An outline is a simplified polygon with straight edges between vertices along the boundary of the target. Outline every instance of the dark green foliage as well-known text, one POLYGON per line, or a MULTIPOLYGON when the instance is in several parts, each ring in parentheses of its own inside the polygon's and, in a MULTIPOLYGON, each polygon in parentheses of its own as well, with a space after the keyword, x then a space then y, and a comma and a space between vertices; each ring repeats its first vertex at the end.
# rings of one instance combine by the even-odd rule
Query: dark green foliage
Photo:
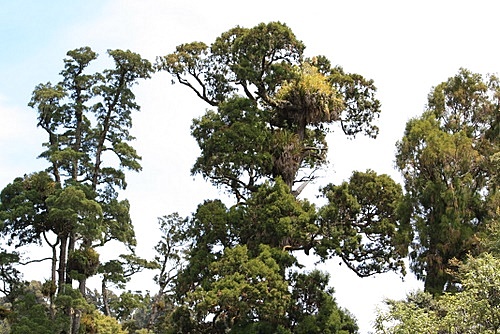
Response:
POLYGON ((0 219, 3 223, 2 228, 2 234, 10 236, 8 243, 17 247, 32 243, 42 243, 42 233, 49 231, 51 227, 48 221, 48 209, 46 201, 50 195, 54 194, 58 186, 50 177, 46 172, 40 172, 22 177, 17 178, 3 189, 0 194, 0 219))
POLYGON ((8 296, 18 285, 22 283, 20 271, 15 268, 16 264, 19 262, 20 256, 15 252, 10 252, 0 249, 0 276, 2 280, 0 287, 0 293, 8 296))
POLYGON ((176 81, 188 87, 200 98, 214 108, 193 121, 191 131, 201 150, 192 170, 235 196, 235 205, 229 205, 219 200, 208 200, 199 206, 193 215, 184 219, 172 216, 167 221, 174 230, 165 229, 167 241, 182 243, 180 258, 187 261, 173 281, 178 306, 166 320, 173 332, 219 333, 355 333, 357 328, 351 316, 337 306, 332 296, 333 290, 327 288, 328 277, 318 272, 302 275, 296 251, 319 255, 322 261, 338 255, 360 276, 401 269, 409 238, 409 229, 399 223, 401 188, 387 176, 371 172, 354 174, 349 181, 338 186, 330 184, 322 191, 328 202, 322 209, 298 197, 304 187, 315 178, 315 171, 325 165, 328 147, 326 137, 337 122, 348 137, 361 133, 375 138, 379 129, 373 124, 380 112, 380 103, 375 97, 376 89, 372 81, 333 66, 324 56, 304 59, 303 52, 305 47, 285 24, 273 22, 249 28, 236 27, 222 34, 209 46, 200 42, 182 44, 172 53, 160 59, 157 67, 172 74, 176 81))
POLYGON ((292 273, 290 280, 292 288, 291 299, 288 314, 292 323, 293 333, 319 333, 337 333, 341 334, 356 333, 358 329, 354 318, 346 311, 339 308, 332 296, 334 292, 333 289, 328 287, 329 275, 316 270, 309 273, 292 273))
POLYGON ((449 266, 448 262, 453 259, 464 260, 467 254, 478 252, 477 234, 484 228, 486 223, 495 217, 495 204, 498 191, 497 175, 498 171, 494 163, 494 154, 499 151, 498 118, 500 105, 497 98, 499 91, 497 77, 489 76, 485 79, 462 68, 458 74, 437 86, 429 95, 428 111, 418 118, 412 119, 407 123, 405 135, 397 145, 397 165, 403 174, 407 193, 406 216, 413 225, 416 237, 411 256, 413 272, 421 279, 425 280, 425 290, 435 294, 452 287, 451 277, 447 272, 449 266))
POLYGON ((13 305, 14 312, 11 316, 13 320, 10 333, 15 334, 35 333, 46 334, 52 334, 56 333, 55 329, 51 320, 49 317, 47 307, 37 301, 33 292, 26 292, 20 296, 20 297, 13 305))
POLYGON ((273 258, 268 247, 262 246, 261 251, 257 257, 251 257, 246 246, 238 246, 226 250, 219 260, 210 264, 209 268, 212 278, 210 283, 205 286, 201 286, 188 294, 187 299, 195 305, 194 310, 195 319, 202 325, 209 314, 214 314, 215 318, 208 324, 218 331, 227 328, 246 326, 250 323, 266 323, 275 328, 278 324, 282 323, 282 319, 285 315, 285 306, 288 299, 287 285, 280 274, 280 267, 273 258))
POLYGON ((273 22, 248 29, 237 27, 224 33, 210 46, 197 42, 178 46, 175 52, 161 58, 158 67, 171 73, 177 81, 193 90, 199 98, 217 108, 194 122, 192 132, 202 151, 192 171, 201 174, 219 186, 225 186, 236 195, 238 200, 245 198, 263 181, 280 177, 291 189, 297 181, 297 174, 301 168, 315 169, 325 163, 327 146, 325 138, 329 124, 340 122, 345 133, 353 136, 362 131, 371 136, 375 136, 378 130, 371 122, 378 117, 380 104, 374 97, 375 88, 372 81, 355 74, 347 74, 339 68, 326 68, 330 63, 323 57, 319 57, 320 61, 303 59, 304 46, 286 25, 278 22, 273 22))
POLYGON ((372 171, 364 172, 354 172, 348 182, 343 182, 340 186, 328 185, 322 190, 329 203, 320 210, 319 235, 324 236, 316 247, 317 254, 324 258, 337 255, 353 270, 360 276, 368 276, 374 273, 400 269, 404 270, 402 263, 402 257, 406 255, 406 248, 409 236, 409 227, 401 224, 399 218, 399 207, 402 197, 402 188, 387 175, 378 175, 372 171))
MULTIPOLYGON (((132 125, 132 113, 139 110, 132 89, 139 79, 148 79, 152 70, 151 63, 131 51, 107 50, 113 65, 99 73, 88 73, 91 65, 98 55, 88 47, 68 51, 61 74, 62 80, 56 84, 46 83, 35 86, 29 106, 35 108, 38 114, 38 125, 47 133, 47 141, 43 144, 45 151, 40 155, 50 163, 47 171, 30 174, 16 179, 0 192, 0 208, 1 234, 8 239, 10 244, 18 247, 33 244, 46 244, 52 249, 49 285, 44 290, 47 294, 51 319, 64 318, 70 333, 77 333, 81 327, 90 331, 100 326, 117 327, 110 319, 98 315, 82 302, 83 298, 68 294, 72 280, 78 280, 80 295, 87 295, 86 280, 97 273, 100 265, 97 249, 112 240, 124 243, 132 252, 136 242, 129 212, 129 201, 118 199, 118 190, 126 188, 125 170, 140 171, 140 157, 130 143, 134 139, 129 132, 132 125), (117 165, 104 165, 104 157, 108 161, 117 161, 117 165), (89 319, 93 319, 101 324, 94 328, 89 319), (71 305, 76 301, 80 306, 71 305)), ((15 274, 10 263, 2 264, 2 278, 11 284, 15 274)), ((130 254, 129 263, 134 262, 133 267, 143 263, 130 254)), ((116 277, 104 277, 110 281, 116 277)))
POLYGON ((199 119, 193 121, 192 134, 197 140, 201 150, 205 153, 198 158, 191 173, 199 173, 211 180, 216 186, 225 185, 234 191, 239 198, 256 189, 258 182, 271 173, 273 159, 270 150, 272 134, 268 130, 264 112, 260 110, 254 101, 242 98, 234 98, 223 103, 217 112, 209 112, 199 119))

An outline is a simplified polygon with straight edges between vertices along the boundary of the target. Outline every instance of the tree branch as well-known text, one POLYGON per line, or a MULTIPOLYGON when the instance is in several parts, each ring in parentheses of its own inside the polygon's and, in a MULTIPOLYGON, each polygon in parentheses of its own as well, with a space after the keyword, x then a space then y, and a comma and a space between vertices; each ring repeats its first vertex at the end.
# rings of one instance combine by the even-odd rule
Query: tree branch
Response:
POLYGON ((52 257, 48 257, 46 258, 34 260, 30 260, 26 262, 17 262, 21 265, 27 265, 33 263, 37 263, 49 260, 52 260, 52 257))

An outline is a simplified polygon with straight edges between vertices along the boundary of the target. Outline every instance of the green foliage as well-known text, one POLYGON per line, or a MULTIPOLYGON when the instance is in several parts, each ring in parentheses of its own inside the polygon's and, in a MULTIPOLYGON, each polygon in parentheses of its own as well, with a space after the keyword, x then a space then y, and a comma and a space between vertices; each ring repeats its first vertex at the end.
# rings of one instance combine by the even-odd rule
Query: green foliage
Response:
POLYGON ((248 191, 254 190, 259 181, 270 173, 272 166, 272 156, 270 152, 271 136, 263 111, 259 109, 254 101, 242 98, 234 98, 222 103, 217 112, 210 111, 202 117, 193 121, 192 134, 196 139, 203 153, 197 160, 192 170, 193 173, 199 173, 208 178, 217 186, 224 185, 232 189, 239 197, 243 197, 248 191))
POLYGON ((133 254, 121 254, 118 259, 114 259, 100 265, 98 269, 98 272, 103 275, 103 280, 117 285, 118 287, 123 288, 133 275, 145 269, 158 269, 158 263, 141 258, 133 254))
MULTIPOLYGON (((354 137, 361 132, 374 139, 378 135, 379 129, 373 122, 380 116, 380 109, 381 105, 379 101, 375 96, 376 90, 373 80, 365 78, 359 74, 353 73, 346 73, 340 66, 336 66, 330 69, 329 80, 342 98, 344 108, 340 114, 340 123, 343 131, 346 135, 354 137)), ((320 68, 323 66, 330 66, 329 61, 323 57, 318 57, 319 60, 314 65, 320 68)))
MULTIPOLYGON (((48 170, 17 178, 0 192, 0 233, 15 247, 44 243, 52 248, 51 269, 51 278, 43 289, 49 301, 43 307, 50 311, 51 318, 64 323, 65 329, 72 333, 81 331, 119 333, 118 325, 106 317, 96 313, 81 296, 86 294, 86 280, 97 273, 100 266, 98 252, 94 249, 114 240, 124 243, 132 252, 136 242, 129 212, 130 206, 128 200, 118 200, 118 190, 126 187, 125 170, 139 171, 141 158, 130 144, 134 137, 130 135, 133 112, 139 111, 132 88, 139 80, 149 78, 153 69, 149 61, 130 51, 107 50, 113 66, 97 73, 90 73, 89 69, 98 55, 87 46, 67 52, 60 82, 39 84, 35 88, 29 103, 38 113, 38 126, 46 132, 48 141, 43 144, 45 149, 40 156, 48 160, 49 166, 48 170), (79 280, 79 296, 65 283, 71 283, 73 279, 79 280), (117 161, 116 165, 106 165, 104 161, 117 161)), ((123 262, 116 261, 124 267, 115 276, 107 275, 104 280, 125 282, 131 274, 141 270, 140 266, 150 266, 149 262, 129 254, 122 257, 123 262)), ((12 262, 7 260, 9 253, 2 253, 2 279, 12 285, 16 275, 12 262)))
POLYGON ((0 276, 2 280, 2 284, 0 286, 0 292, 6 296, 10 294, 22 283, 21 278, 22 276, 19 270, 16 269, 15 266, 19 261, 20 257, 18 253, 14 252, 10 252, 0 249, 0 276))
POLYGON ((248 245, 250 250, 254 250, 258 248, 260 244, 265 244, 270 246, 287 250, 303 250, 308 253, 318 229, 315 224, 316 214, 316 207, 305 200, 299 200, 295 198, 284 182, 279 179, 273 184, 266 183, 247 201, 246 205, 233 211, 241 212, 241 219, 236 228, 236 233, 239 238, 239 243, 248 245))
MULTIPOLYGON (((186 265, 175 280, 177 296, 182 306, 174 310, 167 323, 173 332, 196 331, 217 331, 230 330, 236 333, 265 331, 278 332, 355 333, 358 328, 349 313, 339 308, 332 297, 333 289, 327 289, 328 277, 316 271, 309 275, 291 271, 290 278, 286 277, 287 270, 295 264, 301 267, 292 251, 301 250, 307 252, 321 242, 315 239, 320 235, 316 207, 305 200, 298 200, 279 178, 274 184, 264 183, 244 204, 227 208, 220 200, 207 201, 199 206, 192 218, 184 219, 172 215, 167 221, 175 231, 165 229, 172 239, 191 240, 186 249, 186 265)), ((399 187, 392 187, 390 182, 383 183, 387 193, 395 192, 394 199, 402 193, 399 187)), ((387 200, 386 207, 380 205, 381 209, 394 213, 395 204, 387 200)), ((387 196, 379 192, 378 197, 387 196)), ((387 176, 378 178, 386 181, 387 176)), ((373 225, 380 223, 374 219, 373 225)), ((378 199, 381 203, 386 197, 378 199)), ((387 214, 379 212, 380 217, 387 214)), ((372 172, 370 176, 377 176, 372 172)))
POLYGON ((283 85, 277 92, 275 97, 280 105, 280 116, 288 120, 302 122, 309 125, 318 125, 322 123, 328 123, 339 120, 339 113, 344 107, 344 102, 341 96, 329 81, 328 77, 323 74, 313 65, 305 62, 298 71, 295 80, 285 81, 283 85))
POLYGON ((294 328, 293 333, 337 333, 341 334, 356 333, 358 329, 354 318, 346 311, 339 308, 332 296, 334 292, 333 289, 328 287, 329 275, 316 270, 309 273, 292 273, 290 280, 292 287, 292 296, 288 311, 288 315, 294 328))
POLYGON ((38 303, 34 294, 35 293, 28 292, 21 295, 19 299, 13 304, 13 309, 11 331, 10 333, 15 334, 35 333, 46 334, 51 334, 55 333, 53 324, 49 317, 47 308, 42 304, 38 303))
POLYGON ((439 307, 437 303, 429 293, 423 292, 417 292, 408 295, 406 301, 401 301, 387 300, 386 303, 389 308, 388 312, 379 311, 375 324, 376 333, 390 334, 409 333, 441 333, 438 317, 439 307))
POLYGON ((206 200, 186 219, 176 214, 159 218, 161 236, 153 262, 134 255, 136 242, 130 216, 130 202, 119 199, 118 191, 126 188, 125 170, 141 171, 140 156, 131 144, 132 113, 141 110, 131 89, 139 80, 151 77, 152 64, 131 51, 107 50, 114 66, 97 73, 88 72, 98 55, 87 46, 67 52, 60 82, 36 85, 29 105, 38 111, 38 125, 48 134, 41 156, 49 162, 48 170, 18 177, 0 192, 0 233, 12 247, 46 243, 52 249, 51 278, 41 282, 23 283, 15 265, 22 261, 19 253, 0 250, 0 274, 4 298, 0 307, 0 332, 23 333, 262 333, 357 333, 355 317, 337 305, 327 274, 318 271, 304 272, 295 251, 314 254, 323 262, 337 256, 360 277, 393 270, 405 273, 402 260, 411 244, 411 270, 425 282, 425 292, 410 294, 405 301, 386 300, 388 310, 378 312, 376 333, 497 333, 500 329, 500 309, 498 221, 500 216, 499 141, 500 82, 494 75, 483 76, 464 70, 431 90, 425 114, 408 122, 404 136, 397 144, 396 163, 404 178, 406 194, 390 177, 370 171, 353 173, 347 181, 320 189, 326 204, 320 208, 298 195, 315 176, 315 171, 327 164, 327 135, 337 123, 346 136, 355 137, 359 132, 375 139, 381 103, 376 99, 374 82, 358 74, 347 73, 323 56, 304 58, 305 46, 284 23, 273 22, 249 28, 236 27, 221 34, 211 45, 200 42, 182 44, 172 53, 159 59, 155 69, 165 70, 213 108, 194 120, 190 130, 201 151, 191 171, 236 196, 234 206, 217 200, 206 200), (124 288, 131 276, 144 269, 156 269, 157 294, 126 292, 115 294, 107 285, 124 288), (125 244, 131 252, 100 264, 97 249, 114 240, 125 244), (85 280, 96 274, 102 275, 102 292, 86 296, 85 280), (79 290, 67 284, 79 280, 79 290), (483 250, 491 252, 472 258, 483 250))
POLYGON ((50 195, 54 194, 58 188, 56 183, 52 180, 48 174, 44 172, 40 172, 30 175, 17 178, 0 192, 0 219, 3 223, 1 231, 3 236, 10 236, 7 243, 17 247, 32 243, 41 243, 42 239, 42 233, 51 229, 48 223, 48 209, 46 201, 50 195))
POLYGON ((92 308, 81 296, 78 291, 66 286, 65 292, 58 295, 54 304, 50 304, 45 293, 46 285, 37 281, 33 281, 22 286, 18 286, 16 291, 8 296, 13 302, 2 305, 2 309, 5 310, 5 318, 4 323, 6 327, 11 329, 8 333, 49 333, 58 334, 65 331, 69 334, 74 326, 69 316, 68 318, 69 313, 76 313, 85 317, 92 312, 92 308))
POLYGON ((99 266, 99 255, 94 249, 90 248, 85 248, 81 249, 75 250, 69 254, 68 263, 68 269, 72 278, 79 280, 95 275, 99 266))
POLYGON ((409 237, 409 227, 401 223, 399 215, 400 204, 403 197, 401 187, 387 175, 378 175, 374 171, 354 172, 348 182, 344 182, 338 186, 330 184, 322 190, 329 203, 320 210, 320 235, 324 236, 315 248, 317 254, 324 259, 336 255, 340 256, 345 263, 361 277, 370 275, 374 273, 400 269, 404 272, 402 257, 406 255, 406 248, 409 237))
POLYGON ((198 288, 188 295, 189 300, 195 305, 194 312, 198 321, 202 321, 210 314, 215 315, 210 325, 219 328, 244 327, 253 322, 279 324, 285 315, 285 306, 289 298, 289 294, 287 290, 287 285, 280 274, 280 267, 272 257, 269 246, 262 246, 260 254, 255 258, 250 258, 246 246, 237 246, 226 249, 220 260, 210 264, 210 272, 214 278, 209 286, 198 288))
MULTIPOLYGON (((157 68, 169 72, 176 82, 186 86, 213 108, 192 122, 191 132, 200 147, 200 154, 191 171, 234 195, 237 204, 230 206, 219 200, 205 200, 191 216, 184 219, 173 215, 162 221, 170 227, 163 229, 165 236, 157 250, 164 253, 163 264, 168 257, 185 262, 175 279, 162 279, 175 285, 175 302, 180 304, 166 319, 167 332, 298 333, 355 333, 357 328, 351 316, 337 306, 332 296, 333 290, 325 289, 328 278, 316 272, 306 275, 294 270, 302 268, 295 251, 313 252, 324 261, 338 255, 361 277, 391 270, 403 270, 402 257, 406 255, 411 233, 408 222, 400 219, 404 213, 402 189, 387 176, 370 172, 353 174, 350 180, 340 185, 329 185, 322 190, 328 203, 320 209, 307 200, 298 198, 303 188, 315 178, 315 171, 325 165, 328 149, 326 137, 337 122, 346 135, 354 138, 359 132, 375 138, 379 130, 374 123, 380 112, 380 103, 375 97, 375 84, 360 75, 347 73, 340 67, 332 67, 330 61, 323 56, 304 59, 303 52, 305 47, 285 24, 273 22, 249 28, 236 27, 223 33, 210 45, 200 42, 179 45, 173 53, 159 59, 157 68), (175 253, 167 245, 178 244, 181 252, 175 253), (258 303, 268 299, 266 309, 258 303)), ((163 274, 158 277, 173 277, 163 274)))
POLYGON ((5 320, 0 320, 0 333, 3 334, 7 334, 11 333, 11 328, 7 321, 5 320))
POLYGON ((418 278, 425 280, 425 290, 434 293, 439 293, 450 284, 450 277, 447 273, 448 263, 453 257, 463 261, 468 253, 477 251, 477 234, 487 222, 495 217, 495 205, 499 185, 495 180, 498 172, 491 158, 493 154, 499 150, 498 129, 498 99, 494 98, 498 93, 498 80, 492 76, 487 77, 485 81, 481 76, 462 69, 458 74, 434 88, 429 97, 429 110, 420 117, 410 120, 407 124, 403 139, 398 142, 396 162, 403 175, 407 192, 406 215, 414 227, 416 238, 411 255, 411 268, 418 278))
POLYGON ((101 231, 103 213, 101 205, 95 200, 93 194, 89 193, 87 188, 76 185, 72 185, 64 188, 50 196, 46 200, 48 211, 47 220, 54 223, 53 232, 60 234, 66 231, 79 234, 93 240, 101 238, 102 230, 101 231))
POLYGON ((411 294, 403 301, 386 300, 389 307, 388 311, 379 311, 376 322, 376 333, 440 333, 446 334, 471 333, 497 333, 500 329, 500 287, 499 283, 500 267, 500 260, 487 252, 476 258, 469 257, 466 263, 459 265, 459 270, 456 277, 460 283, 460 290, 455 293, 447 293, 439 297, 433 297, 430 293, 420 292, 411 294))
POLYGON ((82 326, 84 329, 84 333, 115 334, 128 334, 129 332, 122 329, 121 325, 115 318, 108 316, 104 315, 97 311, 95 311, 92 313, 84 316, 82 320, 82 326))
POLYGON ((210 179, 215 185, 228 187, 240 200, 256 190, 256 186, 267 180, 281 177, 290 190, 296 182, 299 170, 306 168, 315 169, 325 163, 327 147, 325 139, 329 124, 339 121, 345 133, 352 136, 363 131, 374 138, 378 130, 372 123, 379 113, 380 104, 374 97, 375 88, 373 82, 355 74, 347 74, 339 68, 330 68, 329 62, 323 57, 319 57, 320 61, 304 61, 303 56, 304 46, 286 25, 278 22, 273 22, 266 24, 262 23, 250 29, 237 27, 221 34, 211 46, 198 42, 178 46, 175 52, 161 58, 157 66, 173 75, 177 81, 193 90, 198 97, 217 109, 194 121, 192 132, 202 151, 192 171, 210 179))
POLYGON ((296 64, 300 61, 304 46, 286 25, 276 22, 261 24, 251 29, 236 27, 224 33, 209 47, 205 43, 197 42, 184 44, 177 47, 176 52, 161 58, 158 67, 174 75, 179 82, 186 85, 195 91, 197 95, 211 105, 215 106, 224 101, 238 89, 238 85, 244 89, 246 95, 257 94, 264 97, 268 92, 275 91, 278 87, 278 83, 292 77, 289 62, 296 64), (252 86, 256 88, 256 92, 251 94, 252 86))

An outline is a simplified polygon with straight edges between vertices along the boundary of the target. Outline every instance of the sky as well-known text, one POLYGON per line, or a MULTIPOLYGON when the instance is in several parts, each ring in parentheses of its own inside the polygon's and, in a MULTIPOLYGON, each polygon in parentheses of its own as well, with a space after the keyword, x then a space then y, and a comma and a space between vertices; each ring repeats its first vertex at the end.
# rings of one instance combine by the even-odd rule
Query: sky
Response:
MULTIPOLYGON (((315 184, 308 185, 302 196, 314 199, 319 187, 328 183, 339 183, 348 178, 354 170, 372 169, 379 173, 387 173, 400 183, 401 177, 394 168, 395 143, 402 138, 406 122, 424 111, 428 93, 432 87, 452 76, 462 67, 481 74, 500 73, 500 47, 498 43, 500 6, 496 0, 457 1, 439 0, 405 1, 342 0, 294 2, 289 0, 256 0, 249 2, 222 0, 203 1, 187 0, 88 0, 82 1, 44 0, 0 0, 0 190, 18 176, 44 169, 48 164, 37 157, 43 150, 41 145, 46 139, 42 131, 36 127, 36 112, 28 107, 32 91, 38 83, 58 82, 66 51, 88 45, 100 55, 102 66, 107 62, 106 49, 130 49, 153 62, 157 57, 173 52, 178 44, 196 41, 210 43, 223 32, 238 25, 250 28, 262 22, 279 21, 288 25, 306 46, 305 56, 324 55, 347 72, 357 73, 374 80, 382 106, 382 113, 378 122, 380 133, 377 139, 358 138, 349 141, 336 132, 329 137, 329 165, 315 184)), ((187 217, 202 200, 224 196, 201 178, 189 174, 199 151, 190 131, 191 120, 201 116, 208 107, 182 85, 172 85, 168 73, 159 73, 134 88, 141 111, 133 116, 132 134, 137 138, 133 145, 142 157, 142 172, 127 174, 128 188, 120 194, 131 202, 131 213, 137 236, 139 255, 149 256, 158 238, 157 217, 176 212, 187 217)), ((362 334, 370 331, 377 306, 381 307, 384 298, 403 298, 405 294, 422 286, 410 273, 404 279, 392 273, 361 279, 333 260, 319 267, 331 275, 338 303, 356 315, 362 334)), ((131 283, 142 288, 150 279, 143 275, 131 283)))

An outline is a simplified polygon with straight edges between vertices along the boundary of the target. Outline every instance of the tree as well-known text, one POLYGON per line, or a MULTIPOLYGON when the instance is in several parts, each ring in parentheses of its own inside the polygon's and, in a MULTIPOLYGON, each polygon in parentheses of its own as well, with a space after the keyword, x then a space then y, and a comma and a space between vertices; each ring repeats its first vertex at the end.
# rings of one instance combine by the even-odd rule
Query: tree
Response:
POLYGON ((499 150, 499 82, 495 76, 487 76, 484 80, 481 75, 461 69, 457 75, 435 87, 429 95, 428 110, 420 117, 411 120, 407 123, 404 137, 398 142, 396 159, 397 165, 405 180, 407 217, 411 222, 416 237, 411 255, 411 268, 417 277, 425 281, 425 290, 435 294, 454 287, 447 271, 449 261, 454 258, 464 260, 467 254, 476 252, 478 248, 477 235, 494 214, 494 202, 498 192, 497 169, 493 158, 499 150))
POLYGON ((377 334, 416 333, 442 333, 440 323, 439 315, 440 308, 437 302, 429 292, 418 291, 417 292, 408 294, 406 300, 401 301, 389 300, 384 301, 388 308, 387 310, 379 310, 375 321, 374 328, 377 334))
POLYGON ((375 97, 375 84, 359 75, 347 73, 340 67, 333 67, 325 57, 303 58, 304 46, 286 25, 276 22, 249 28, 236 27, 222 34, 209 46, 201 42, 179 45, 175 52, 159 59, 157 67, 172 74, 175 81, 186 86, 214 109, 194 121, 190 131, 202 150, 191 171, 234 195, 234 205, 218 200, 205 200, 190 217, 170 219, 169 223, 177 228, 165 239, 183 241, 182 253, 185 263, 175 277, 174 303, 177 307, 168 318, 170 332, 295 333, 311 332, 354 333, 357 329, 352 318, 337 306, 331 294, 333 290, 319 293, 326 285, 327 277, 319 273, 301 276, 295 270, 302 268, 295 251, 313 252, 324 261, 339 255, 360 277, 390 270, 401 270, 408 230, 398 219, 402 189, 387 176, 370 171, 354 174, 349 181, 337 186, 331 184, 324 188, 323 195, 328 204, 319 208, 307 200, 299 198, 302 189, 316 177, 315 172, 327 164, 327 135, 337 123, 346 135, 353 137, 360 133, 375 137, 379 130, 373 123, 380 113, 380 103, 375 97), (316 286, 314 301, 309 308, 304 302, 307 285, 316 286))
MULTIPOLYGON (((17 247, 44 242, 52 248, 51 280, 58 287, 58 293, 63 293, 67 283, 78 280, 80 293, 86 295, 86 280, 97 273, 100 263, 97 249, 113 240, 123 243, 131 251, 136 244, 129 213, 129 201, 118 199, 118 190, 126 187, 124 170, 140 171, 141 167, 139 163, 140 157, 129 143, 134 139, 129 130, 132 125, 132 113, 140 109, 131 88, 140 79, 148 79, 152 70, 151 63, 132 51, 108 50, 114 66, 99 73, 86 74, 90 65, 98 55, 87 46, 68 52, 61 75, 63 80, 56 84, 48 83, 36 86, 29 105, 38 111, 38 125, 47 133, 48 141, 43 144, 46 149, 40 156, 49 160, 50 166, 46 171, 34 173, 17 178, 3 189, 0 195, 0 218, 3 223, 2 235, 8 237, 11 244, 17 247), (103 164, 105 160, 118 162, 116 166, 103 164)), ((74 332, 79 331, 76 325, 74 332)))
POLYGON ((0 255, 0 277, 2 277, 2 283, 0 286, 0 293, 6 296, 12 293, 16 286, 20 285, 22 281, 21 279, 22 275, 15 267, 19 262, 20 256, 15 252, 8 252, 4 250, 1 250, 0 255))
POLYGON ((72 322, 69 317, 64 315, 64 309, 69 308, 73 310, 87 308, 90 306, 78 294, 78 292, 68 287, 67 292, 59 295, 53 304, 49 299, 48 285, 37 281, 33 281, 16 286, 15 291, 4 297, 5 305, 9 305, 5 317, 8 323, 10 329, 9 333, 24 333, 34 331, 38 333, 52 333, 71 332, 72 322))
POLYGON ((434 297, 430 294, 425 292, 419 292, 408 295, 407 299, 403 301, 389 300, 385 302, 389 307, 387 311, 379 312, 376 322, 376 333, 408 333, 412 332, 453 334, 464 333, 498 333, 500 329, 500 287, 498 283, 500 260, 487 252, 476 258, 469 257, 466 263, 459 264, 456 278, 461 284, 460 290, 455 293, 447 293, 438 297, 434 297))
POLYGON ((291 301, 288 308, 288 312, 296 333, 355 333, 358 329, 354 318, 349 312, 338 307, 333 297, 333 288, 328 287, 329 279, 329 275, 316 270, 306 273, 292 273, 290 279, 292 288, 291 301))
POLYGON ((26 292, 20 296, 20 298, 16 300, 13 306, 15 320, 12 325, 10 333, 17 334, 33 332, 44 334, 50 334, 54 333, 54 327, 48 314, 46 306, 38 302, 34 294, 30 292, 26 292))
POLYGON ((211 274, 218 277, 205 286, 199 286, 186 297, 195 305, 194 314, 198 323, 203 324, 205 319, 211 314, 215 315, 210 325, 217 332, 223 332, 227 329, 235 328, 236 332, 240 331, 245 332, 256 325, 274 330, 282 323, 285 316, 286 306, 289 297, 286 284, 279 272, 280 268, 271 255, 271 251, 267 246, 262 246, 260 254, 255 257, 250 256, 246 246, 237 246, 225 250, 220 260, 211 263, 209 269, 211 274), (240 268, 236 272, 234 268, 240 268))
POLYGON ((125 288, 125 284, 130 281, 132 276, 146 269, 157 269, 159 265, 155 262, 146 260, 139 257, 134 254, 121 254, 118 259, 114 259, 100 265, 98 271, 102 276, 101 291, 102 295, 103 311, 104 315, 108 316, 111 314, 108 296, 108 284, 111 283, 122 289, 125 288))
POLYGON ((348 181, 336 186, 331 184, 322 189, 323 196, 328 199, 328 204, 321 208, 320 213, 318 238, 321 238, 315 249, 318 255, 324 258, 340 256, 345 264, 359 276, 364 277, 378 273, 393 270, 401 270, 404 275, 405 271, 402 259, 407 253, 411 227, 401 220, 401 204, 403 197, 401 186, 385 174, 379 175, 373 171, 368 170, 367 172, 354 172, 348 181))
POLYGON ((200 98, 219 110, 210 112, 193 123, 192 132, 202 151, 191 172, 209 179, 217 186, 225 186, 241 200, 260 183, 267 179, 280 177, 291 189, 293 185, 312 179, 306 176, 296 180, 299 169, 307 168, 314 170, 326 162, 327 144, 325 138, 331 124, 338 121, 345 133, 350 136, 363 132, 374 138, 379 130, 372 122, 380 115, 380 102, 374 98, 375 88, 373 82, 357 74, 347 74, 339 67, 331 68, 330 62, 323 56, 307 59, 303 57, 304 46, 286 25, 274 22, 248 29, 236 27, 222 34, 210 47, 200 42, 179 45, 175 52, 161 58, 158 67, 172 74, 178 82, 190 88, 200 98))
POLYGON ((186 248, 186 242, 183 238, 183 233, 182 229, 185 225, 184 220, 177 214, 173 214, 168 216, 162 217, 158 220, 161 237, 155 248, 156 253, 154 261, 159 271, 153 278, 158 287, 158 291, 150 298, 150 308, 146 317, 146 329, 152 330, 156 333, 167 333, 171 325, 169 321, 175 308, 175 288, 174 283, 184 263, 182 253, 186 248))

